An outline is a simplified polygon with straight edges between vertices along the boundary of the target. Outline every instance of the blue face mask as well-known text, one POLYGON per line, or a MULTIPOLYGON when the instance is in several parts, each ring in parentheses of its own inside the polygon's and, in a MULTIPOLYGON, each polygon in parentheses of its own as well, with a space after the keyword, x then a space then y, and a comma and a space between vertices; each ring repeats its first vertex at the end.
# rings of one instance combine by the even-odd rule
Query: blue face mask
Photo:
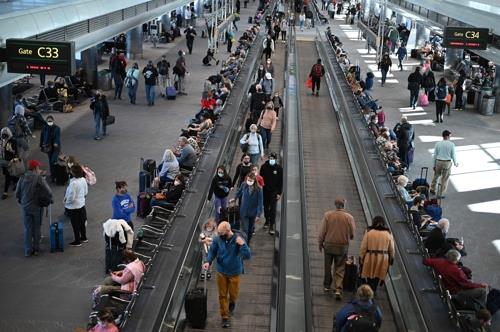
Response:
POLYGON ((276 164, 276 160, 274 159, 269 159, 269 163, 272 167, 273 166, 276 164))

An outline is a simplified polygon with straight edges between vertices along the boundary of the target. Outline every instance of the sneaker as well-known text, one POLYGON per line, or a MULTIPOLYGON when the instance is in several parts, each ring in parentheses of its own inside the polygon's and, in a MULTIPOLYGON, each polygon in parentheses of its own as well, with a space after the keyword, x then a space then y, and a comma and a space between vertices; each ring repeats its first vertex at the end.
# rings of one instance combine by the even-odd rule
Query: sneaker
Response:
POLYGON ((211 279, 211 273, 209 272, 206 273, 206 278, 209 279, 211 279))
POLYGON ((269 231, 270 236, 271 235, 274 235, 275 233, 275 231, 272 227, 269 231))
POLYGON ((234 312, 236 304, 234 303, 229 303, 229 310, 231 314, 234 312))
POLYGON ((83 243, 88 243, 89 242, 87 238, 83 239, 80 241, 83 243))
POLYGON ((342 296, 341 292, 337 290, 335 293, 335 298, 337 301, 341 301, 342 300, 342 296))
POLYGON ((329 287, 324 287, 324 291, 326 292, 330 292, 332 289, 329 287))
POLYGON ((79 247, 82 246, 81 242, 77 241, 75 241, 68 244, 71 246, 79 247))
POLYGON ((7 199, 8 195, 7 193, 3 193, 1 199, 3 200, 7 199))
POLYGON ((268 229, 269 225, 268 223, 265 223, 263 227, 263 229, 268 229))
POLYGON ((224 328, 229 328, 231 326, 229 320, 230 319, 223 319, 222 322, 221 326, 224 328))
POLYGON ((200 280, 203 280, 201 281, 205 280, 205 273, 202 272, 200 275, 200 280))
POLYGON ((99 140, 102 139, 98 136, 95 136, 94 138, 95 140, 99 140))

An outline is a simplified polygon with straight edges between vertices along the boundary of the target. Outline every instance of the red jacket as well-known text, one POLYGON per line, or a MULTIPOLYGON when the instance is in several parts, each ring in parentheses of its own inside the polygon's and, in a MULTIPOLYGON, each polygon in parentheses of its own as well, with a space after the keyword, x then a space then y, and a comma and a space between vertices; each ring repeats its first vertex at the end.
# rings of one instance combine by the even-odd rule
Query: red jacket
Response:
POLYGON ((445 286, 449 291, 452 295, 457 293, 463 289, 484 288, 481 284, 473 282, 467 278, 466 274, 455 264, 451 262, 446 259, 440 258, 426 258, 423 263, 434 268, 437 273, 441 275, 445 286))

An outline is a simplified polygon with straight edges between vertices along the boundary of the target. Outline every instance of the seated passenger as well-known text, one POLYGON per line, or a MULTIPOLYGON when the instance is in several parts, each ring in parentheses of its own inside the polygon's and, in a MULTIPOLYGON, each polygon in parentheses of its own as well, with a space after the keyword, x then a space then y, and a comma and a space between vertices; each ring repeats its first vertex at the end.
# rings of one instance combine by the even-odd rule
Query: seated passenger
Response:
POLYGON ((370 117, 370 121, 368 124, 368 128, 375 138, 377 138, 379 135, 379 128, 377 124, 377 116, 374 114, 373 113, 370 117))
POLYGON ((209 129, 213 128, 213 123, 209 116, 208 112, 205 112, 200 115, 200 124, 196 124, 194 123, 189 125, 187 129, 188 133, 189 136, 193 136, 198 135, 201 139, 205 138, 207 134, 209 129))
POLYGON ((151 206, 158 206, 166 208, 173 208, 177 203, 181 197, 185 188, 185 178, 182 174, 178 174, 175 178, 172 186, 170 186, 168 190, 163 190, 159 193, 158 193, 153 197, 151 202, 151 206))
POLYGON ((163 156, 162 160, 158 168, 159 169, 159 173, 160 189, 164 187, 168 182, 173 182, 175 178, 180 172, 179 167, 179 163, 172 150, 166 149, 163 156))
POLYGON ((201 105, 201 109, 209 109, 213 110, 215 106, 216 101, 215 100, 213 97, 213 95, 212 91, 207 91, 202 93, 201 105))
POLYGON ((38 102, 38 104, 42 104, 44 102, 49 101, 53 101, 58 100, 59 96, 59 94, 56 87, 55 86, 53 81, 48 81, 48 86, 41 91, 39 95, 38 102))
POLYGON ((193 148, 189 143, 186 137, 179 137, 178 141, 179 147, 179 154, 177 158, 180 168, 183 168, 187 170, 192 170, 196 164, 197 160, 196 152, 193 148))
POLYGON ((449 291, 451 295, 463 294, 472 298, 479 302, 484 307, 486 306, 486 302, 488 289, 488 285, 485 283, 477 283, 469 280, 463 270, 458 266, 461 256, 457 250, 449 250, 446 254, 446 258, 427 258, 423 260, 424 265, 433 267, 437 273, 441 275, 445 288, 449 291))
POLYGON ((428 250, 429 254, 434 255, 439 251, 443 251, 446 247, 446 235, 449 229, 449 220, 444 218, 439 221, 429 234, 429 235, 424 241, 425 246, 428 250))
POLYGON ((400 175, 397 179, 397 188, 403 199, 407 204, 409 208, 411 207, 413 203, 413 199, 416 195, 417 194, 412 192, 412 194, 408 193, 406 186, 408 183, 408 179, 405 175, 400 175))
POLYGON ((120 291, 131 294, 135 292, 145 272, 145 265, 132 250, 125 250, 123 253, 123 257, 126 264, 125 270, 111 272, 109 276, 104 279, 103 284, 99 286, 93 291, 94 295, 97 293, 101 295, 120 291))
POLYGON ((92 328, 88 329, 88 332, 118 332, 119 330, 117 326, 115 325, 114 318, 112 314, 109 310, 105 309, 98 312, 97 316, 98 320, 98 323, 94 326, 92 328))
POLYGON ((380 308, 373 302, 373 298, 374 294, 372 290, 368 284, 363 284, 358 288, 356 294, 358 298, 354 300, 342 307, 335 317, 336 331, 342 332, 347 331, 347 327, 349 323, 349 321, 356 318, 356 314, 371 313, 369 316, 373 317, 375 321, 374 322, 379 329, 382 322, 382 314, 380 308))

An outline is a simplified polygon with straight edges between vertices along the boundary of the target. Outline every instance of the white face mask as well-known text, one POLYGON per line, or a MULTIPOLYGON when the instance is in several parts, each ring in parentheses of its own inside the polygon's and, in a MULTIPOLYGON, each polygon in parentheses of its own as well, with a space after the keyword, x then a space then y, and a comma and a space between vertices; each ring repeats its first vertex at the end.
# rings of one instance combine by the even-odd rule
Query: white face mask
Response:
POLYGON ((247 180, 246 182, 248 186, 253 186, 254 185, 254 181, 252 180, 247 180))
POLYGON ((174 186, 177 186, 181 184, 181 182, 177 180, 174 181, 174 186))
POLYGON ((51 121, 49 122, 47 122, 48 127, 49 126, 53 126, 54 123, 51 121))
POLYGON ((272 167, 273 166, 276 164, 276 160, 274 159, 269 159, 269 163, 272 167))

